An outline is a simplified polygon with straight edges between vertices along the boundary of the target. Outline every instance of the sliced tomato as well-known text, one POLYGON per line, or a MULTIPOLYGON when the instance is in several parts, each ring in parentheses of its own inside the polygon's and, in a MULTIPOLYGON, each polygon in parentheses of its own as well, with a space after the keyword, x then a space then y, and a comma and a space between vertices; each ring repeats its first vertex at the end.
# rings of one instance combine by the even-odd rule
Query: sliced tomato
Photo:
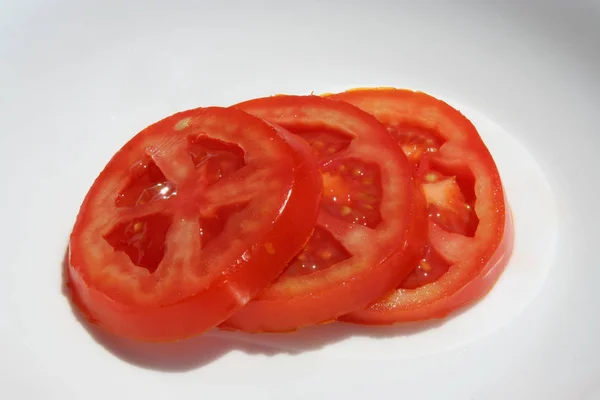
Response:
POLYGON ((276 96, 253 100, 233 106, 280 125, 302 138, 310 144, 319 164, 324 187, 324 194, 315 232, 303 249, 274 283, 223 324, 223 328, 250 331, 290 331, 302 326, 330 321, 341 315, 365 306, 399 284, 411 270, 422 244, 415 245, 419 240, 418 228, 423 226, 426 218, 424 200, 413 179, 410 165, 401 150, 380 123, 375 118, 346 103, 313 96, 276 96))
POLYGON ((500 177, 493 159, 474 126, 458 111, 447 104, 425 93, 392 89, 359 89, 329 96, 350 103, 375 116, 396 139, 413 165, 426 197, 429 217, 427 243, 413 271, 394 291, 368 307, 345 316, 342 320, 370 324, 383 324, 443 317, 454 310, 483 296, 492 288, 504 267, 512 248, 512 229, 500 177))
POLYGON ((222 322, 276 278, 287 264, 304 245, 313 231, 322 193, 322 185, 316 162, 307 144, 288 132, 238 110, 214 107, 181 112, 148 127, 126 144, 110 161, 91 187, 82 205, 71 236, 68 276, 74 302, 91 321, 119 335, 145 341, 166 341, 179 339, 200 333, 222 322))

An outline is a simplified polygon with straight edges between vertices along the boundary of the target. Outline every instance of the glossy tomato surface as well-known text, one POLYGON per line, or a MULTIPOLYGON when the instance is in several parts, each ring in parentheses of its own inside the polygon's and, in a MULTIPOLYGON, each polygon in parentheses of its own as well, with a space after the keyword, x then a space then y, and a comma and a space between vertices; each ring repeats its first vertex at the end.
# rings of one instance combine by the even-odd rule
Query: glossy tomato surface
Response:
POLYGON ((474 126, 461 113, 444 102, 422 92, 392 89, 360 89, 329 96, 350 103, 375 116, 397 141, 413 166, 426 198, 428 213, 428 229, 427 242, 413 271, 394 291, 365 309, 344 316, 342 320, 371 324, 381 324, 443 317, 452 311, 481 297, 491 289, 505 266, 512 247, 512 227, 499 174, 493 159, 474 126))
POLYGON ((148 127, 133 138, 113 157, 91 187, 82 205, 71 236, 68 278, 74 301, 90 320, 116 334, 141 340, 154 341, 176 340, 200 333, 220 323, 242 306, 273 280, 304 244, 314 229, 322 187, 315 160, 306 144, 293 135, 239 110, 211 107, 178 113, 148 127))
POLYGON ((318 162, 323 182, 323 198, 316 228, 307 244, 288 266, 277 281, 223 324, 223 328, 251 331, 290 331, 302 326, 330 321, 346 313, 366 306, 380 296, 396 287, 411 270, 424 240, 421 230, 426 219, 424 198, 415 183, 407 159, 383 125, 370 115, 347 103, 315 96, 276 96, 252 100, 233 106, 284 127, 309 143, 318 162))

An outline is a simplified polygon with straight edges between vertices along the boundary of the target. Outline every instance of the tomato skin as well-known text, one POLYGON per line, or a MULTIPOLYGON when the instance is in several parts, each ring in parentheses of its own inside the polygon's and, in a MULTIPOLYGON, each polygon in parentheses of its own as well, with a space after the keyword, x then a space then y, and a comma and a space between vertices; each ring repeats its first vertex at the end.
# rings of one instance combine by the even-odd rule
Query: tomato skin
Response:
POLYGON ((453 312, 482 298, 494 287, 508 263, 513 248, 514 236, 513 223, 509 213, 505 227, 505 233, 500 244, 481 272, 470 281, 453 293, 419 307, 415 307, 411 304, 403 304, 402 296, 409 291, 405 289, 399 289, 392 294, 362 310, 341 317, 340 321, 370 325, 390 325, 395 323, 420 321, 424 320, 445 318, 453 312))
MULTIPOLYGON (((124 167, 118 163, 121 154, 133 151, 142 134, 148 136, 159 130, 174 126, 177 121, 189 116, 198 116, 210 119, 233 119, 259 132, 263 137, 267 135, 285 152, 291 168, 289 172, 293 179, 290 183, 286 199, 271 227, 264 236, 256 239, 255 243, 229 265, 222 265, 222 271, 205 287, 200 287, 196 293, 176 301, 156 301, 148 305, 134 300, 123 301, 117 298, 118 293, 99 290, 95 281, 86 272, 86 244, 82 240, 82 233, 90 219, 101 217, 90 209, 90 202, 99 190, 95 182, 83 203, 71 236, 69 251, 69 264, 66 272, 67 282, 73 302, 89 321, 115 334, 141 341, 173 341, 199 334, 217 325, 241 307, 278 276, 285 265, 302 247, 314 228, 322 191, 322 184, 316 163, 307 144, 282 128, 267 124, 263 121, 240 111, 212 107, 204 109, 191 110, 173 115, 149 127, 126 144, 112 159, 96 181, 100 182, 109 174, 124 167)), ((280 168, 288 169, 288 165, 280 165, 280 168)))
POLYGON ((445 231, 430 220, 428 230, 428 240, 436 250, 445 251, 445 256, 451 264, 450 269, 438 281, 413 289, 397 289, 365 308, 339 318, 347 322, 376 325, 441 318, 459 308, 475 301, 491 290, 504 268, 512 250, 512 222, 508 213, 500 177, 492 157, 475 128, 461 113, 442 101, 421 92, 384 88, 378 89, 359 89, 327 96, 348 102, 372 114, 386 126, 398 126, 405 124, 435 132, 445 143, 441 145, 439 153, 431 156, 459 169, 467 165, 474 175, 476 184, 476 199, 475 208, 479 224, 472 238, 445 231))
MULTIPOLYGON (((362 131, 377 139, 380 147, 394 153, 391 167, 396 174, 384 170, 385 176, 403 187, 399 203, 403 204, 384 216, 385 224, 391 224, 390 215, 394 215, 396 236, 381 248, 386 250, 375 262, 357 265, 352 270, 333 267, 304 276, 283 276, 221 325, 223 329, 253 332, 289 332, 304 326, 329 322, 350 311, 367 306, 373 300, 394 288, 410 271, 422 246, 425 236, 423 228, 426 216, 423 195, 416 185, 407 160, 392 139, 375 119, 346 103, 329 100, 314 96, 278 96, 270 98, 256 99, 234 106, 277 124, 293 132, 297 129, 303 130, 307 125, 330 126, 347 133, 353 130, 339 128, 346 123, 356 123, 363 127, 352 134, 362 131)), ((334 231, 339 224, 331 215, 321 210, 317 223, 318 227, 334 231)), ((362 245, 365 249, 376 243, 366 242, 362 245)), ((320 165, 329 166, 329 159, 320 165)), ((379 153, 372 158, 381 160, 379 153)))

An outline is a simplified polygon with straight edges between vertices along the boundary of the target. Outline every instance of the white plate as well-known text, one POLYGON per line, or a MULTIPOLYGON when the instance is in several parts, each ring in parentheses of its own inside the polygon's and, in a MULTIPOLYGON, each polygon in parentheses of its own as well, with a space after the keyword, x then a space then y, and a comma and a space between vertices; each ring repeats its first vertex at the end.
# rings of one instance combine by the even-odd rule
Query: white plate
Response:
POLYGON ((495 2, 281 2, 201 2, 31 1, 3 5, 0 15, 0 149, 3 222, 0 232, 4 258, 0 278, 0 398, 90 399, 129 398, 336 398, 363 399, 374 394, 419 399, 600 399, 600 297, 597 290, 600 266, 596 256, 600 215, 597 205, 600 137, 597 121, 600 103, 600 4, 591 1, 539 3, 495 2), (498 163, 515 217, 516 251, 499 283, 484 300, 443 322, 378 330, 334 324, 289 335, 250 335, 215 332, 178 344, 154 346, 120 341, 83 326, 75 317, 61 291, 61 271, 68 235, 86 190, 114 151, 141 128, 176 111, 203 105, 227 105, 247 98, 278 93, 317 93, 373 84, 421 89, 448 100, 474 121, 498 163))

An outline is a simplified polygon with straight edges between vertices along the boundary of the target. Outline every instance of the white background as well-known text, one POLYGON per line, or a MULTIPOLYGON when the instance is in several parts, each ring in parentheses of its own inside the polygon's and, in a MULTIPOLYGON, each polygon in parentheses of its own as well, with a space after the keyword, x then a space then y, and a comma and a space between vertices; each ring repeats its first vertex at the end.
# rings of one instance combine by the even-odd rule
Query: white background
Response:
MULTIPOLYGON (((199 398, 332 398, 336 396, 354 399, 385 395, 415 399, 600 399, 599 263, 597 257, 599 137, 598 118, 600 99, 600 5, 596 2, 376 2, 363 1, 245 2, 122 2, 112 1, 30 1, 0 4, 0 153, 3 262, 0 267, 0 398, 199 398), (301 334, 299 339, 283 339, 284 346, 265 346, 261 339, 213 334, 174 346, 135 346, 86 330, 75 318, 61 292, 61 269, 68 237, 83 196, 104 164, 121 145, 144 126, 178 110, 204 105, 227 105, 251 97, 280 93, 319 93, 349 87, 372 85, 407 87, 438 93, 483 115, 501 134, 488 136, 493 141, 505 135, 538 164, 543 174, 537 182, 549 194, 535 199, 541 205, 552 203, 558 219, 537 226, 541 236, 558 227, 557 249, 546 248, 553 261, 532 283, 542 289, 529 292, 497 329, 475 339, 469 331, 445 349, 443 335, 431 340, 431 351, 402 352, 403 336, 431 335, 430 331, 406 328, 397 338, 381 340, 337 327, 325 329, 324 336, 301 334)), ((491 295, 511 297, 511 293, 500 286, 491 295)), ((419 340, 420 349, 426 350, 429 341, 419 340)))

